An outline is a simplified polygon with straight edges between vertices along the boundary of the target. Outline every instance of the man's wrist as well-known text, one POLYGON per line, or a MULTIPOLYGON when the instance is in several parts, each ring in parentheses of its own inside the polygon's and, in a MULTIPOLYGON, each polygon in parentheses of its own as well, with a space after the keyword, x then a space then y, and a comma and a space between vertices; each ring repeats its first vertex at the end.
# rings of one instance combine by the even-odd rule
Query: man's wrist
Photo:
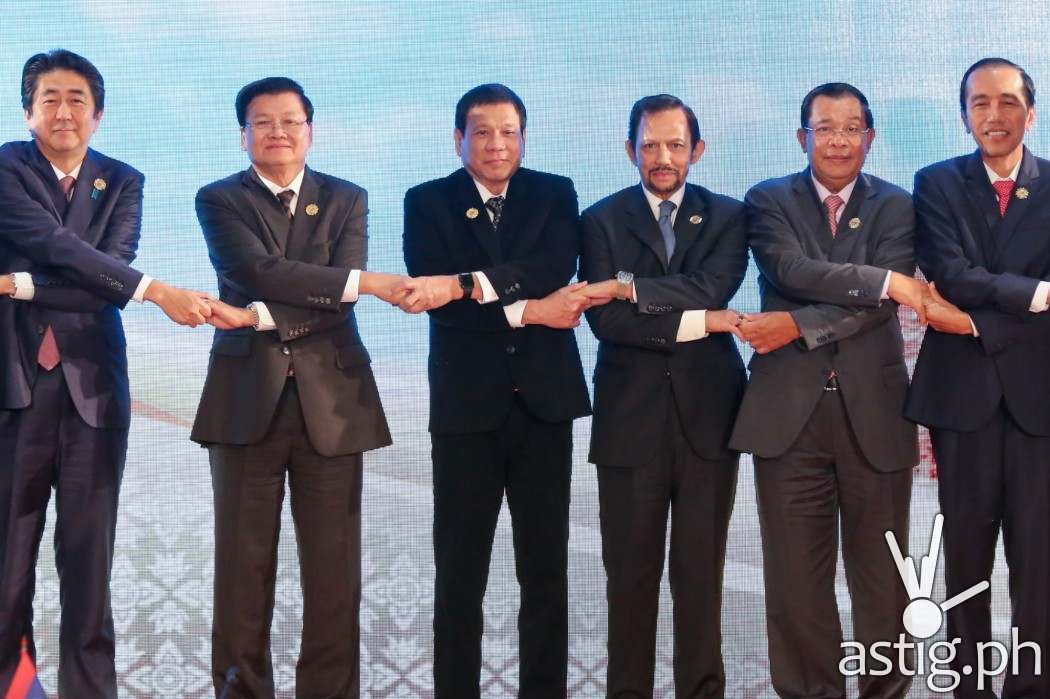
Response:
POLYGON ((18 289, 17 282, 17 278, 13 272, 9 274, 5 275, 9 287, 6 291, 7 295, 14 297, 16 294, 18 289))
POLYGON ((250 315, 249 321, 250 325, 253 329, 258 330, 260 325, 261 320, 258 308, 254 302, 247 305, 246 309, 250 315))

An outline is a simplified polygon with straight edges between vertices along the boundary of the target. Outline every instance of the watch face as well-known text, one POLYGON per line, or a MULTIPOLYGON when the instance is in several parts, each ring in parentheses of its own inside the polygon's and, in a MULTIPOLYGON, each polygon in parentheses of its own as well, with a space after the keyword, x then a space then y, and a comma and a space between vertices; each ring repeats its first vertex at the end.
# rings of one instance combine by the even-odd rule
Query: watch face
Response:
POLYGON ((633 282, 634 275, 631 272, 619 271, 616 278, 619 284, 629 284, 633 282))

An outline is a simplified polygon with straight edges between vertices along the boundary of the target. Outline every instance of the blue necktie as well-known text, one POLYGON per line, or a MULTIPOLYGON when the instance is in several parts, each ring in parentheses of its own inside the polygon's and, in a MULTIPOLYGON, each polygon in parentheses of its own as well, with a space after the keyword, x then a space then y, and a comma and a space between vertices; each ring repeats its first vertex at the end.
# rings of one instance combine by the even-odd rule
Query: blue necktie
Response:
POLYGON ((669 263, 673 255, 675 247, 675 235, 672 223, 672 212, 676 209, 676 204, 668 200, 664 200, 659 205, 660 215, 658 220, 658 224, 663 238, 667 254, 667 259, 669 263))

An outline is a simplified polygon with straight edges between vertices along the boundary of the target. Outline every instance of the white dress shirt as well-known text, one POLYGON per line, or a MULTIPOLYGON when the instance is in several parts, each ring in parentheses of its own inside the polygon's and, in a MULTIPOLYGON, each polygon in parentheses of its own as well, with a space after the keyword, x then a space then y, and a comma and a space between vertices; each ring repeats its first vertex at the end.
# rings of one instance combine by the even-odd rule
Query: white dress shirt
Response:
MULTIPOLYGON (((35 296, 35 286, 30 272, 17 272, 12 275, 14 279, 15 289, 11 296, 17 300, 32 301, 35 296)), ((144 273, 132 297, 137 303, 143 303, 145 291, 153 279, 144 273)), ((52 168, 59 181, 68 176, 76 180, 82 167, 83 160, 73 170, 68 173, 63 172, 52 164, 52 168)))
MULTIPOLYGON (((683 310, 676 336, 676 342, 688 342, 706 338, 709 334, 706 330, 706 310, 683 310)), ((675 208, 671 211, 671 224, 673 228, 684 198, 685 184, 673 193, 667 200, 675 204, 675 208)), ((655 219, 659 221, 660 214, 659 207, 664 200, 650 192, 643 184, 642 189, 655 219)), ((633 283, 631 289, 631 301, 637 304, 637 297, 633 283)))
MULTIPOLYGON (((282 191, 291 190, 294 194, 288 206, 293 213, 296 209, 305 171, 304 169, 286 186, 282 186, 268 179, 256 170, 256 174, 262 182, 275 196, 282 191)), ((361 269, 351 269, 341 297, 341 303, 350 303, 358 300, 361 269)), ((264 302, 255 301, 253 305, 258 316, 258 324, 254 327, 258 331, 271 331, 276 329, 276 325, 270 312, 264 302)))

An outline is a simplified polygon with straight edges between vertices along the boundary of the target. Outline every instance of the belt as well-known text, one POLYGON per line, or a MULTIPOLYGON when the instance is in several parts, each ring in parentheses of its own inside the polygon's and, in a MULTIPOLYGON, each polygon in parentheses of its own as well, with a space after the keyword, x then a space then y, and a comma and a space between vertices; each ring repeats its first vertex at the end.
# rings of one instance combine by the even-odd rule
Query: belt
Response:
POLYGON ((824 388, 824 391, 829 392, 837 391, 840 389, 840 385, 837 376, 833 374, 828 380, 824 388))

